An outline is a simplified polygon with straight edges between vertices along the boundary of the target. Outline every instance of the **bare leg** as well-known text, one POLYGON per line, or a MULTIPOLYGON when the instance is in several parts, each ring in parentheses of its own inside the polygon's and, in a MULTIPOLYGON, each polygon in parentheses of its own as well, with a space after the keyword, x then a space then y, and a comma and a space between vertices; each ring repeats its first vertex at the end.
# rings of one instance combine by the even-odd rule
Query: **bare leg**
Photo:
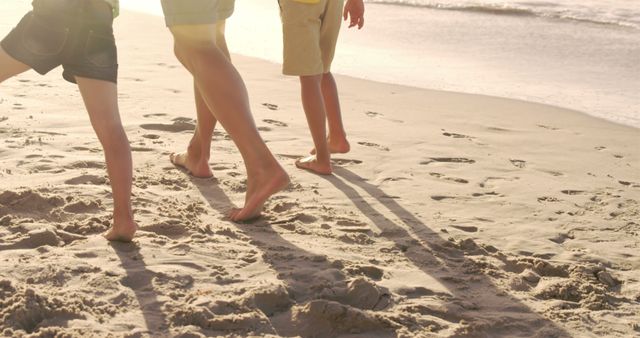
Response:
POLYGON ((22 63, 16 60, 9 55, 0 47, 0 82, 3 82, 8 79, 26 71, 32 68, 22 63))
POLYGON ((322 75, 317 75, 313 76, 300 76, 302 103, 317 154, 296 161, 296 166, 323 175, 328 175, 332 173, 330 158, 326 135, 326 117, 325 104, 322 93, 321 85, 322 75))
POLYGON ((197 125, 193 136, 189 143, 187 151, 180 153, 174 153, 170 155, 170 159, 173 164, 182 167, 195 177, 207 178, 213 175, 209 164, 211 144, 214 130, 217 121, 214 116, 205 103, 196 84, 194 82, 194 89, 197 117, 197 125))
MULTIPOLYGON (((194 91, 197 116, 197 124, 195 132, 190 142, 186 152, 171 154, 170 159, 172 163, 186 169, 192 175, 196 177, 210 177, 213 175, 209 165, 211 143, 213 135, 213 131, 216 125, 217 121, 202 97, 201 93, 194 79, 194 91)), ((230 61, 230 54, 228 50, 224 34, 225 26, 225 22, 221 21, 216 26, 216 45, 230 61)))
POLYGON ((117 84, 105 81, 76 77, 77 82, 90 118, 91 123, 104 150, 108 173, 111 184, 114 202, 113 221, 113 227, 103 235, 109 240, 128 242, 131 241, 137 229, 137 225, 134 221, 131 205, 132 165, 130 146, 120 119, 117 98, 117 84))
POLYGON ((264 203, 270 196, 286 187, 289 182, 288 176, 269 150, 257 131, 250 109, 246 88, 239 74, 222 51, 216 45, 216 36, 214 27, 210 25, 191 25, 189 26, 172 26, 171 30, 174 36, 176 56, 192 74, 199 89, 203 99, 210 111, 226 130, 239 150, 244 160, 248 176, 247 183, 248 184, 244 208, 231 211, 229 217, 235 221, 241 221, 250 219, 260 216, 264 203))
MULTIPOLYGON (((346 153, 350 151, 350 145, 347 139, 345 129, 342 120, 340 104, 336 82, 331 72, 323 74, 321 86, 325 105, 329 130, 327 141, 330 153, 346 153)), ((310 154, 316 154, 315 149, 313 149, 310 154)))

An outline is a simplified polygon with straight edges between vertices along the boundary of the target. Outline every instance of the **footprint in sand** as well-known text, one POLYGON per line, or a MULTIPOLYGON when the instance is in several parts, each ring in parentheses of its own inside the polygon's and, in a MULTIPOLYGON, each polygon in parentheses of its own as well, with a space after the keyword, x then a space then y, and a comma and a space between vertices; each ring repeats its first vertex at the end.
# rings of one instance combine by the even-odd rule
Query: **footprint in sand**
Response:
POLYGON ((64 182, 65 184, 74 185, 84 185, 88 184, 95 185, 102 185, 107 183, 107 179, 105 177, 94 175, 83 175, 69 179, 64 182))
POLYGON ((8 120, 8 117, 3 116, 1 117, 0 118, 0 122, 4 122, 4 121, 8 120))
POLYGON ((469 226, 453 225, 449 225, 452 227, 459 230, 466 232, 472 232, 470 233, 478 232, 478 228, 474 226, 469 226))
POLYGON ((504 197, 504 195, 501 195, 493 191, 492 192, 474 193, 471 195, 474 197, 491 196, 497 196, 504 197))
POLYGON ((289 125, 285 123, 280 121, 269 119, 263 119, 262 121, 266 123, 280 127, 286 127, 289 125))
POLYGON ((64 206, 63 210, 69 213, 80 214, 95 213, 101 211, 103 209, 98 201, 86 200, 75 201, 64 206))
POLYGON ((540 170, 543 172, 551 175, 557 177, 564 176, 564 174, 560 172, 551 170, 540 170))
POLYGON ((344 166, 345 165, 352 165, 361 164, 364 162, 360 160, 351 159, 347 159, 333 158, 332 161, 335 164, 344 166))
POLYGON ((489 188, 493 186, 490 182, 493 181, 501 180, 508 181, 514 181, 519 180, 519 177, 511 177, 513 178, 507 177, 486 177, 483 182, 479 183, 479 186, 482 188, 489 188))
POLYGON ((600 151, 607 149, 605 146, 597 146, 593 149, 600 151))
POLYGON ((177 68, 179 66, 175 65, 171 64, 171 65, 164 63, 156 63, 156 65, 162 67, 166 68, 173 69, 177 68))
POLYGON ((257 131, 266 132, 272 131, 272 128, 268 127, 266 127, 262 126, 264 127, 260 127, 256 128, 259 130, 257 131))
POLYGON ((475 160, 471 159, 464 158, 442 157, 433 157, 429 159, 430 160, 420 162, 421 165, 427 165, 435 162, 442 163, 455 163, 472 164, 476 162, 475 160))
POLYGON ((167 220, 156 223, 140 227, 141 230, 150 232, 154 233, 158 235, 165 236, 171 238, 175 238, 184 236, 188 234, 188 229, 184 226, 183 221, 172 219, 167 220))
POLYGON ((191 131, 195 130, 195 120, 188 118, 179 118, 172 119, 173 123, 171 124, 143 124, 139 126, 146 130, 151 130, 169 132, 175 133, 187 131, 191 131))
POLYGON ((497 127, 487 127, 486 129, 490 131, 501 132, 511 132, 511 130, 503 128, 497 127))
POLYGON ((388 182, 395 182, 405 180, 409 180, 409 178, 403 177, 389 177, 382 179, 381 183, 388 182))
POLYGON ((144 82, 144 80, 139 78, 131 77, 122 77, 122 79, 131 81, 136 82, 144 82))
POLYGON ((430 198, 436 201, 440 201, 448 199, 458 199, 458 198, 454 196, 436 195, 432 195, 434 196, 430 196, 430 198))
POLYGON ((155 134, 145 134, 141 136, 143 137, 143 138, 155 140, 160 138, 160 136, 155 134))
POLYGON ((279 109, 278 105, 269 103, 262 103, 263 106, 270 110, 272 110, 274 111, 279 109))
POLYGON ((570 195, 580 195, 586 193, 585 191, 577 190, 563 190, 561 191, 563 194, 570 195))
POLYGON ((510 159, 511 164, 516 167, 522 169, 526 167, 526 161, 517 159, 510 159))
POLYGON ((106 165, 102 162, 92 161, 77 161, 72 163, 65 166, 64 167, 64 168, 69 169, 104 169, 106 165))
POLYGON ((167 116, 167 114, 163 113, 155 113, 151 114, 146 114, 142 116, 146 118, 154 117, 158 117, 167 116))
POLYGON ((450 177, 440 173, 432 172, 431 171, 430 176, 434 177, 448 181, 456 182, 457 183, 465 184, 469 183, 469 181, 465 179, 454 177, 450 177))
POLYGON ((86 151, 94 153, 99 152, 102 150, 98 148, 92 148, 81 146, 75 146, 77 147, 72 147, 73 150, 80 151, 86 151))
POLYGON ((299 203, 295 202, 288 202, 284 201, 282 202, 278 202, 275 206, 271 208, 271 210, 277 213, 282 213, 293 210, 299 206, 299 203))
POLYGON ((553 242, 558 244, 562 244, 568 240, 573 239, 574 239, 574 236, 570 234, 562 233, 560 233, 555 236, 548 239, 553 242))
POLYGON ((370 265, 366 265, 364 266, 358 266, 352 267, 347 269, 347 271, 354 274, 358 274, 366 276, 373 280, 381 280, 384 275, 384 271, 381 269, 375 266, 370 265))
POLYGON ((618 183, 624 186, 630 186, 636 188, 640 187, 640 183, 638 183, 626 181, 619 180, 618 183))
POLYGON ((559 202, 562 201, 557 198, 548 196, 537 197, 537 201, 541 203, 546 202, 559 202))
MULTIPOLYGON (((368 111, 364 113, 369 117, 374 118, 381 118, 384 116, 382 113, 374 112, 372 111, 368 111)), ((404 123, 404 121, 400 120, 387 118, 383 118, 385 120, 396 123, 404 123)))
POLYGON ((539 127, 545 129, 556 131, 560 129, 560 128, 555 127, 551 126, 544 125, 538 124, 540 125, 536 125, 539 127))
POLYGON ((388 147, 382 146, 378 144, 369 142, 358 142, 359 145, 368 146, 366 147, 371 147, 379 149, 383 151, 390 151, 390 149, 388 147))
POLYGON ((347 233, 371 233, 371 228, 365 223, 354 220, 347 219, 337 220, 335 227, 336 230, 341 231, 347 233))
POLYGON ((469 139, 469 140, 474 139, 474 137, 462 134, 448 132, 443 129, 441 130, 443 131, 442 135, 448 137, 454 138, 458 138, 469 139))
POLYGON ((269 224, 278 225, 286 229, 291 231, 295 229, 295 223, 296 221, 300 222, 304 224, 312 224, 318 220, 315 216, 307 214, 300 212, 302 213, 298 213, 284 217, 281 217, 270 220, 269 224))

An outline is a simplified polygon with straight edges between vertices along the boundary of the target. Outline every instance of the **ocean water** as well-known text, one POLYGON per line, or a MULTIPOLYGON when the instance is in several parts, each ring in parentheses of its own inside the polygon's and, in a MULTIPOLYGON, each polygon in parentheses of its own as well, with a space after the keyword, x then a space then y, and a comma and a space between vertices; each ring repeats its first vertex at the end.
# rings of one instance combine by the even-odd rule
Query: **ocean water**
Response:
POLYGON ((626 26, 640 29, 640 1, 636 0, 555 0, 551 1, 541 0, 527 0, 523 1, 503 0, 365 0, 370 3, 401 5, 446 10, 454 10, 478 12, 494 14, 533 16, 614 25, 626 26))

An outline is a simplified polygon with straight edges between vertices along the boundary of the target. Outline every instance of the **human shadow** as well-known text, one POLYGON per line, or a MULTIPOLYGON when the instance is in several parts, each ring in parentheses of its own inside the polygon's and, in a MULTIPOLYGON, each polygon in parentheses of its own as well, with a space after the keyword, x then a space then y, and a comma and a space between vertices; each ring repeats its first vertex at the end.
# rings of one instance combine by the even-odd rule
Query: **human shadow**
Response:
MULTIPOLYGON (((262 258, 277 271, 279 279, 284 280, 287 285, 291 298, 297 302, 303 302, 308 300, 309 290, 314 284, 314 272, 326 270, 330 270, 336 273, 333 279, 337 282, 345 281, 346 277, 323 256, 305 250, 283 238, 278 232, 273 229, 273 225, 267 220, 259 219, 251 222, 238 223, 238 228, 251 239, 251 244, 255 246, 262 251, 262 258)), ((192 178, 192 182, 211 207, 222 214, 226 214, 234 204, 220 187, 216 179, 202 179, 192 178)))
MULTIPOLYGON (((467 322, 470 326, 469 332, 463 330, 455 336, 564 337, 570 335, 551 321, 536 313, 516 299, 510 298, 484 275, 473 272, 474 263, 465 256, 465 250, 442 238, 383 191, 347 169, 335 167, 335 176, 324 177, 327 181, 343 192, 372 223, 381 230, 381 236, 395 243, 394 254, 405 256, 410 262, 444 286, 452 296, 427 291, 426 295, 440 297, 444 304, 441 308, 419 309, 422 314, 430 315, 452 323, 467 322), (390 211, 399 220, 392 220, 379 213, 352 185, 359 187, 390 211)), ((278 221, 261 220, 239 226, 255 246, 263 252, 263 259, 276 270, 278 278, 286 284, 292 299, 299 304, 317 297, 319 293, 313 288, 318 286, 317 280, 318 272, 323 271, 334 275, 336 284, 345 283, 349 279, 342 266, 300 247, 283 238, 273 227, 278 221)), ((225 214, 233 204, 215 180, 191 179, 194 184, 213 209, 225 214)))
POLYGON ((147 331, 146 333, 153 335, 163 335, 167 334, 168 326, 167 318, 162 309, 163 303, 158 299, 158 295, 153 286, 153 279, 156 273, 148 269, 146 265, 139 245, 134 242, 127 243, 117 242, 110 242, 110 245, 114 250, 120 260, 122 266, 126 273, 126 277, 122 281, 122 285, 129 288, 134 292, 144 319, 147 331))
MULTIPOLYGON (((251 222, 239 223, 236 227, 250 238, 250 244, 260 250, 264 261, 275 270, 278 280, 283 282, 291 302, 288 308, 280 308, 278 313, 265 313, 269 319, 272 326, 278 335, 308 337, 334 337, 354 330, 365 331, 382 330, 376 333, 376 337, 397 337, 386 323, 378 322, 373 317, 368 321, 361 318, 368 316, 359 310, 379 309, 388 303, 388 294, 371 292, 376 299, 357 299, 352 283, 368 283, 361 276, 345 274, 345 267, 340 260, 331 261, 326 255, 308 250, 282 237, 274 226, 291 224, 292 220, 270 220, 263 218, 251 222), (300 313, 295 320, 292 315, 291 303, 297 305, 313 303, 318 306, 308 306, 309 314, 307 318, 315 324, 292 322, 301 318, 300 313), (339 311, 340 315, 337 319, 330 311, 339 311)), ((211 207, 222 214, 226 214, 233 205, 227 195, 219 186, 216 179, 210 180, 192 179, 192 182, 211 207)))
POLYGON ((508 337, 525 336, 563 337, 569 335, 565 330, 497 287, 482 271, 482 267, 470 259, 466 254, 475 255, 488 254, 484 249, 471 242, 456 244, 443 238, 377 186, 344 167, 334 166, 334 176, 322 176, 330 183, 345 194, 352 202, 354 206, 380 230, 380 236, 393 242, 397 250, 425 273, 434 278, 453 295, 444 313, 433 313, 444 318, 464 320, 473 324, 479 332, 474 332, 469 335, 510 336, 508 337), (378 211, 366 199, 373 198, 393 215, 394 221, 378 211), (364 197, 355 187, 366 193, 364 197))

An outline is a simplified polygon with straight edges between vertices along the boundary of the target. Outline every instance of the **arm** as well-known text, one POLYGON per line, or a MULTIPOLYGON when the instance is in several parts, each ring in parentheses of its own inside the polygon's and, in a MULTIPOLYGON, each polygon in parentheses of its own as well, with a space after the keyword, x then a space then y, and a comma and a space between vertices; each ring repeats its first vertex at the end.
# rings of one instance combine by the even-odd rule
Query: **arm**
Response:
POLYGON ((349 28, 356 26, 360 29, 364 26, 364 14, 365 10, 363 0, 347 0, 344 8, 343 17, 345 21, 350 18, 349 28))

